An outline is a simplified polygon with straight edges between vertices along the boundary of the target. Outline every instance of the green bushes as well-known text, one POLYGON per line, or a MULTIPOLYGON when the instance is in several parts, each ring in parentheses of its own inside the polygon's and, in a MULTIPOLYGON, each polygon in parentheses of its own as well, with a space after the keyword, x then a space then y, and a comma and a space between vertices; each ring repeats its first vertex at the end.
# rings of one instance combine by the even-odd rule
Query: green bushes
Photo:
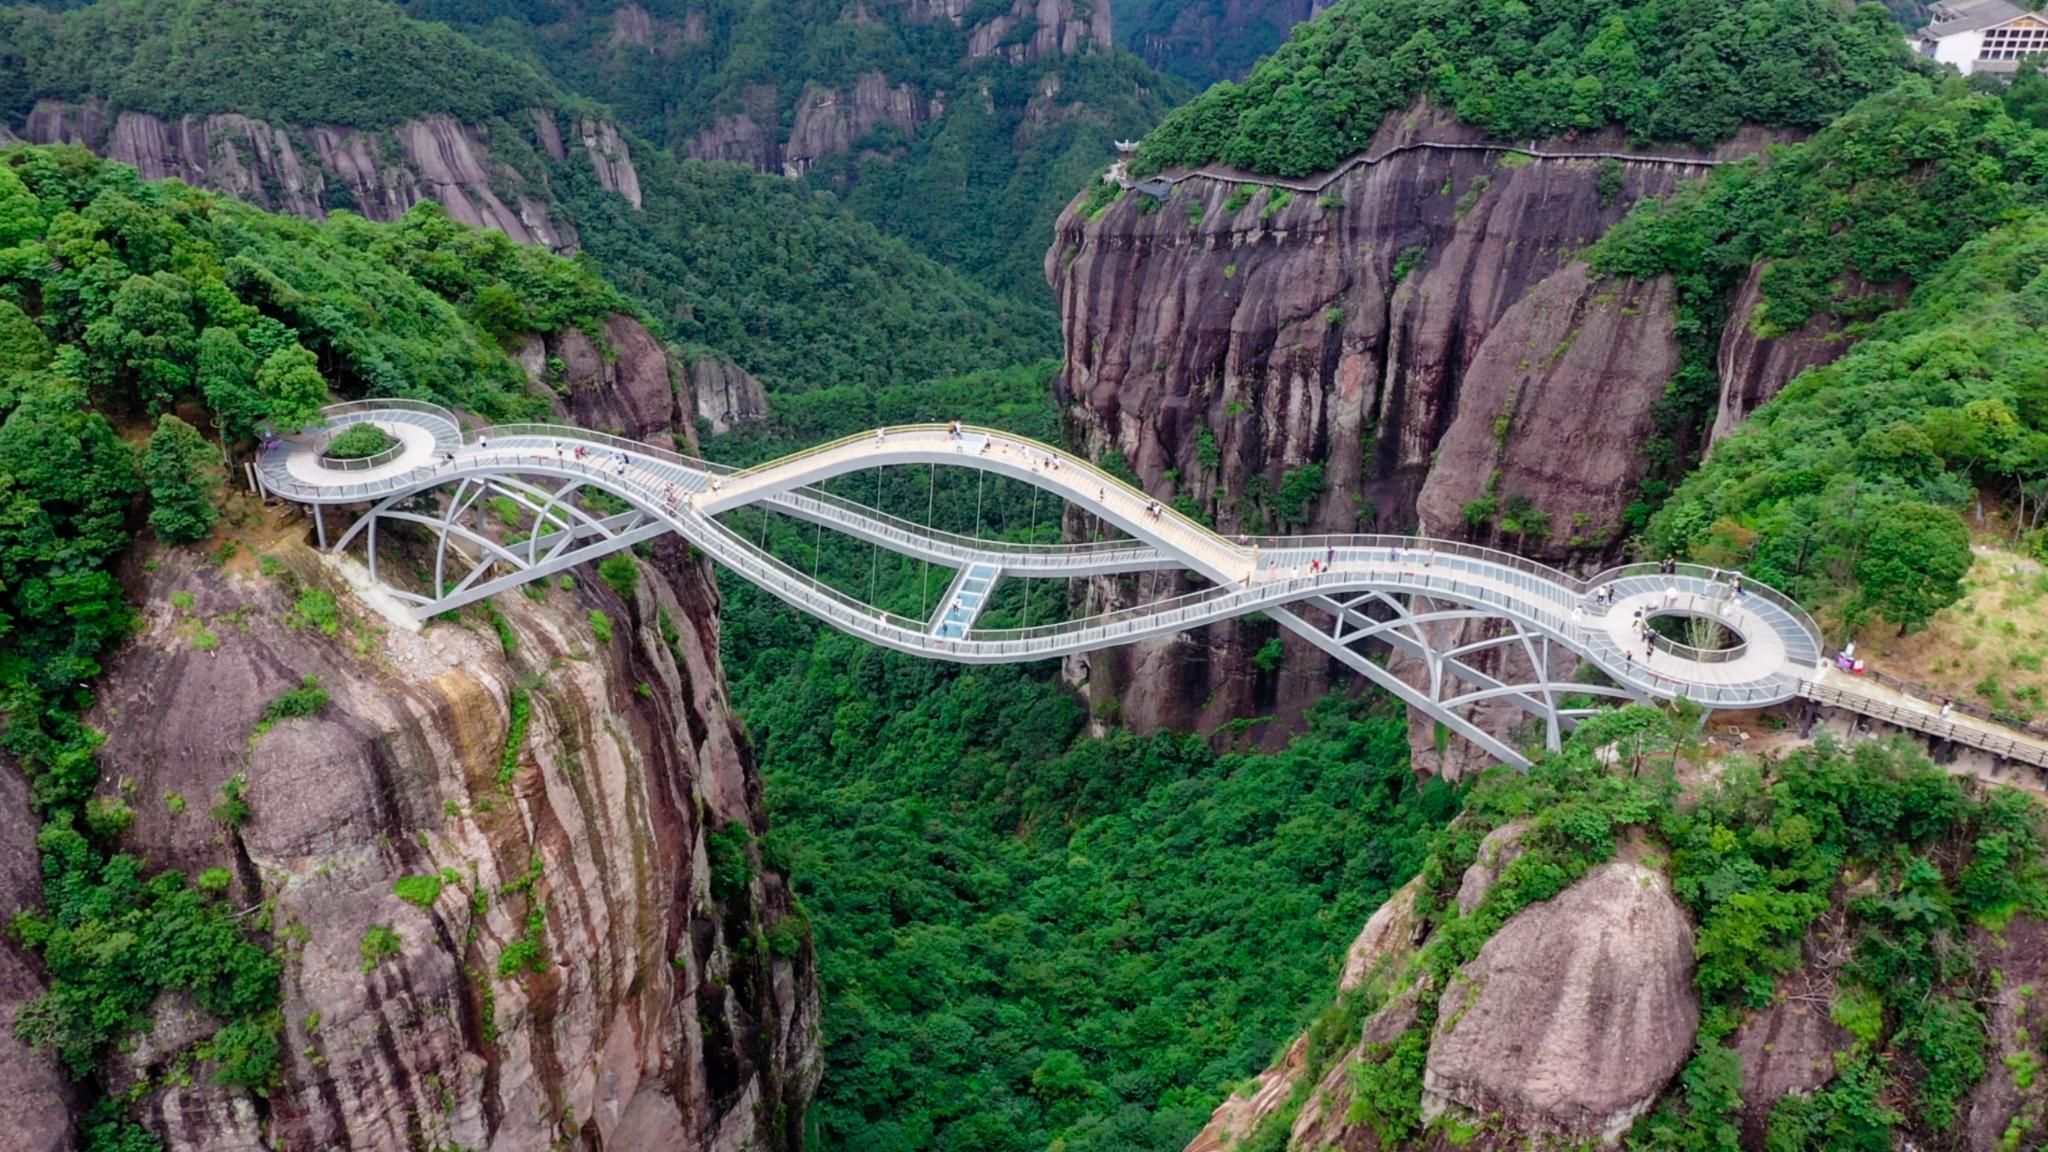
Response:
POLYGON ((508 702, 509 720, 506 740, 501 756, 501 763, 495 778, 500 787, 509 786, 516 773, 523 750, 531 717, 531 695, 525 688, 516 685, 509 691, 508 702))
POLYGON ((598 566, 599 577, 620 597, 631 604, 638 585, 639 577, 638 567, 631 554, 619 553, 606 558, 598 566))
POLYGON ((299 688, 286 691, 268 703, 252 737, 260 737, 278 722, 287 719, 317 715, 329 702, 329 694, 320 685, 317 676, 305 675, 299 688))
POLYGON ((379 924, 368 928, 359 945, 362 972, 369 973, 386 960, 399 954, 402 949, 402 941, 391 926, 379 924))
POLYGON ((242 936, 234 907, 187 886, 179 873, 145 874, 142 862, 126 854, 101 855, 63 814, 50 819, 37 837, 44 864, 44 907, 19 914, 9 930, 42 958, 51 975, 48 991, 20 1009, 15 1033, 28 1044, 53 1051, 76 1076, 89 1075, 108 1047, 142 1022, 160 991, 183 991, 205 1010, 235 1026, 217 1032, 206 1051, 216 1081, 257 1088, 269 1082, 276 1071, 275 1014, 279 968, 276 958, 242 936))
POLYGON ((394 882, 394 895, 405 902, 423 909, 430 908, 438 898, 443 886, 441 878, 434 875, 410 875, 401 877, 394 882))
POLYGON ((360 422, 348 426, 327 442, 324 455, 337 459, 361 459, 376 455, 392 445, 394 441, 390 435, 372 423, 360 422))
POLYGON ((600 610, 592 610, 589 615, 589 622, 593 636, 600 645, 609 645, 613 639, 613 623, 608 614, 600 610))

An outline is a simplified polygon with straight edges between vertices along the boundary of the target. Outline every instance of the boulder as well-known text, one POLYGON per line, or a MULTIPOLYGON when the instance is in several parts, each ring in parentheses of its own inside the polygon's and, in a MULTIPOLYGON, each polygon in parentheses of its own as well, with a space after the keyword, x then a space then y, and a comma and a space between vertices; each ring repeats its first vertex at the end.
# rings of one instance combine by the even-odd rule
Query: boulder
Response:
POLYGON ((1431 1118, 1454 1106, 1478 1115, 1500 1115, 1518 1130, 1555 1132, 1567 1139, 1613 1142, 1653 1103, 1693 1050, 1699 1010, 1693 983, 1693 931, 1661 872, 1620 860, 1595 868, 1557 898, 1524 909, 1506 922, 1443 992, 1425 1072, 1424 1112, 1431 1118))

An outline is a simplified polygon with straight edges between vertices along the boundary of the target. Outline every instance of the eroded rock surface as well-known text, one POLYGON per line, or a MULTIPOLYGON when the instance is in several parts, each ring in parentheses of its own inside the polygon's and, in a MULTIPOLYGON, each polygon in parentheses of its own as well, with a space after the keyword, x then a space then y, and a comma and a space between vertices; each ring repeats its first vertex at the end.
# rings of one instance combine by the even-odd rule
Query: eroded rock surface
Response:
MULTIPOLYGON (((346 126, 276 124, 233 113, 169 120, 137 110, 112 111, 102 102, 67 103, 45 99, 32 109, 18 135, 32 143, 74 143, 136 168, 145 179, 178 178, 194 186, 219 191, 268 209, 317 219, 342 208, 374 220, 393 221, 424 199, 438 200, 455 220, 498 230, 518 241, 566 252, 578 244, 573 224, 551 202, 544 172, 523 172, 493 154, 484 131, 439 114, 370 132, 346 126)), ((556 162, 568 159, 572 145, 593 168, 601 185, 639 208, 642 195, 628 145, 611 123, 586 118, 575 121, 568 146, 552 111, 533 109, 531 145, 556 162)))
POLYGON ((1425 1071, 1424 1111, 1433 1116, 1452 1105, 1478 1115, 1504 1114, 1518 1129, 1557 1131, 1572 1139, 1615 1139, 1656 1098, 1691 1053, 1698 1022, 1697 996, 1692 986, 1694 933, 1662 874, 1639 864, 1617 861, 1595 868, 1557 898, 1524 909, 1508 920, 1443 992, 1425 1071))

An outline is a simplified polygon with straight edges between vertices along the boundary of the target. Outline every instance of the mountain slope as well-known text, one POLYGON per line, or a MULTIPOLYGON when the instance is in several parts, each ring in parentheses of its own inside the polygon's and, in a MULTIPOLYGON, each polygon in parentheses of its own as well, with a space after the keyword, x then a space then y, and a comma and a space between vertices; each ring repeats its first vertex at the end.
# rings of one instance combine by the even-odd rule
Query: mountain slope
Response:
POLYGON ((772 5, 672 0, 609 0, 571 7, 539 0, 408 0, 407 10, 419 17, 447 20, 534 63, 567 89, 605 101, 635 133, 664 144, 674 155, 735 162, 839 193, 856 212, 948 266, 1037 307, 1046 301, 1035 268, 1042 239, 1071 188, 1107 164, 1115 138, 1138 136, 1187 91, 1112 45, 1107 5, 1058 0, 1001 5, 917 0, 800 0, 772 5))
POLYGON ((1041 310, 1011 304, 785 181, 674 162, 614 128, 601 108, 561 92, 519 61, 474 45, 448 28, 408 20, 393 5, 322 0, 257 0, 229 7, 187 0, 108 0, 60 15, 29 8, 0 9, 0 87, 13 114, 5 126, 35 141, 71 140, 137 163, 150 175, 179 175, 271 207, 317 216, 343 208, 392 220, 421 199, 440 199, 455 217, 551 247, 591 250, 675 342, 714 350, 776 391, 875 381, 890 383, 1036 358, 1052 347, 1052 319, 1041 310), (415 66, 444 82, 429 87, 402 77, 415 66), (161 69, 175 82, 152 88, 148 78, 161 69))

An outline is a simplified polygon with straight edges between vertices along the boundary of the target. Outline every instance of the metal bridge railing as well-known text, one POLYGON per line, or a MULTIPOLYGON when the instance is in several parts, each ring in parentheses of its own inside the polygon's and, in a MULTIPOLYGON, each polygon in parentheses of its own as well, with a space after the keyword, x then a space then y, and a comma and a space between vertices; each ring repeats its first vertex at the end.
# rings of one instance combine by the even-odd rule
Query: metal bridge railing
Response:
POLYGON ((2001 733, 1963 724, 1863 694, 1815 681, 1805 681, 1801 683, 1800 695, 1822 704, 1839 707, 1889 723, 1983 750, 2004 758, 2048 768, 2048 745, 2021 740, 2001 733))

